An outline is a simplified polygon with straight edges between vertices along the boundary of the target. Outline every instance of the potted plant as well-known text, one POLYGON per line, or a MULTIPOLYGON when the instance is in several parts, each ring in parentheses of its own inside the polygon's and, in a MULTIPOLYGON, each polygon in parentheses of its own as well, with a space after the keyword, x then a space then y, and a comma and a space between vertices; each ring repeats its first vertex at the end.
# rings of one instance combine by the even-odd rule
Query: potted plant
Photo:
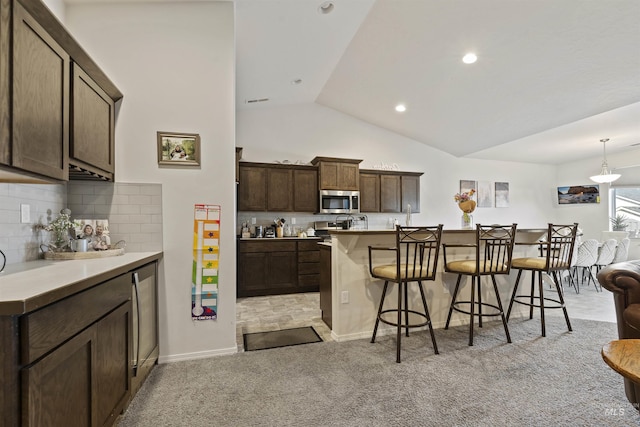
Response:
POLYGON ((616 216, 610 219, 613 231, 625 231, 629 224, 628 223, 628 219, 625 215, 621 214, 616 214, 616 216))

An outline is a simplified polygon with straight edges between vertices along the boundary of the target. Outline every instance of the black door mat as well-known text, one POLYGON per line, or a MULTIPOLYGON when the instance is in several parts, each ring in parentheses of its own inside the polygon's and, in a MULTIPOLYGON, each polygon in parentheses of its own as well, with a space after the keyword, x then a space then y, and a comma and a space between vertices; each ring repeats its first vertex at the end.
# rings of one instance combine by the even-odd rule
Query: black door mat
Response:
POLYGON ((292 329, 255 333, 251 333, 243 334, 244 344, 245 351, 250 351, 274 348, 319 342, 322 342, 322 340, 313 327, 301 327, 292 329))

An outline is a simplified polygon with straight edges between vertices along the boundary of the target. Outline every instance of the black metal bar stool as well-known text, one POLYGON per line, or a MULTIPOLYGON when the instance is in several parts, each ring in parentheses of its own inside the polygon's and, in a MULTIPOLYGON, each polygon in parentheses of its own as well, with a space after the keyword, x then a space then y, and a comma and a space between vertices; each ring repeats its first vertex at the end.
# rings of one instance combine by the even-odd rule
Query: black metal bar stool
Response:
POLYGON ((572 330, 563 295, 563 290, 560 272, 570 270, 574 248, 578 223, 572 225, 559 225, 549 224, 546 239, 541 242, 529 244, 541 247, 541 256, 536 257, 514 258, 512 262, 512 268, 519 270, 507 313, 507 320, 509 319, 514 302, 530 307, 529 314, 529 319, 533 318, 533 307, 540 307, 541 317, 542 337, 546 336, 545 319, 544 309, 563 309, 568 331, 572 330), (557 299, 544 296, 542 274, 546 274, 552 278, 558 295, 557 299), (523 271, 532 271, 530 294, 518 294, 518 288, 523 271), (536 274, 538 285, 538 295, 535 295, 536 274), (546 305, 545 301, 550 302, 554 305, 546 305))
POLYGON ((391 248, 369 246, 369 268, 371 276, 385 281, 374 328, 371 343, 375 342, 378 327, 381 322, 397 327, 396 362, 400 363, 401 342, 402 328, 406 329, 406 336, 409 336, 409 328, 428 326, 435 354, 438 354, 437 346, 422 282, 435 279, 437 265, 443 225, 436 226, 406 227, 396 226, 396 246, 391 248), (421 297, 424 313, 408 308, 408 282, 417 282, 421 297), (398 284, 398 299, 396 308, 388 309, 383 308, 388 286, 390 282, 398 284), (373 266, 374 259, 373 254, 379 251, 390 251, 394 253, 395 262, 373 266), (410 323, 409 318, 410 313, 419 316, 423 321, 416 323, 410 323), (383 318, 386 313, 394 313, 398 316, 395 321, 383 318), (402 318, 404 313, 404 322, 402 318))
POLYGON ((443 244, 445 267, 445 271, 459 274, 457 280, 445 326, 448 330, 453 311, 470 315, 469 346, 473 346, 474 324, 474 318, 478 317, 478 325, 482 328, 482 317, 500 316, 502 320, 508 342, 511 343, 510 335, 495 277, 497 275, 506 275, 510 273, 512 255, 517 224, 507 225, 497 225, 485 226, 476 224, 476 243, 463 245, 459 244, 443 244), (475 248, 475 259, 470 259, 451 261, 447 261, 447 248, 466 247, 475 248), (490 276, 496 298, 495 304, 482 302, 481 281, 482 276, 490 276), (469 301, 457 300, 462 276, 471 276, 471 292, 469 301), (489 308, 490 312, 483 312, 483 308, 489 308))

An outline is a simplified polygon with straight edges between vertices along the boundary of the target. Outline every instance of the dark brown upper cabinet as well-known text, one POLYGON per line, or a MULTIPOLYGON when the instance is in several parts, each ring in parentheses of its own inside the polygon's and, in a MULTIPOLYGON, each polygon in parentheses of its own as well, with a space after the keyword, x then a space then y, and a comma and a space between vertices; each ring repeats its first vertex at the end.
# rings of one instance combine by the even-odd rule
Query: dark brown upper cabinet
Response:
POLYGON ((71 163, 70 174, 85 171, 82 175, 90 174, 112 181, 114 177, 115 147, 114 143, 115 113, 115 103, 107 94, 89 75, 80 68, 78 64, 73 64, 72 105, 72 135, 70 145, 69 163, 71 163))
POLYGON ((318 166, 319 186, 319 190, 350 190, 355 191, 359 190, 359 165, 363 160, 348 159, 325 157, 316 157, 310 162, 314 165, 318 166))
POLYGON ((239 171, 238 193, 237 197, 238 211, 306 212, 317 212, 319 195, 317 187, 318 175, 317 169, 311 166, 240 162, 238 167, 239 171))
POLYGON ((13 2, 13 43, 12 104, 10 156, 9 165, 22 170, 34 173, 58 180, 66 180, 68 176, 69 110, 70 58, 65 51, 30 14, 17 2, 13 2))
POLYGON ((360 170, 360 194, 361 212, 367 212, 398 213, 407 211, 407 205, 411 203, 411 209, 412 213, 420 213, 420 177, 423 173, 369 170, 360 170))
POLYGON ((407 205, 411 204, 411 213, 420 213, 420 177, 422 173, 405 173, 401 175, 402 201, 402 212, 407 213, 407 205))
POLYGON ((239 168, 239 177, 237 201, 238 211, 266 211, 267 205, 267 170, 265 166, 251 165, 240 163, 239 168))
POLYGON ((381 200, 380 187, 380 175, 375 173, 370 173, 360 172, 360 212, 380 212, 380 204, 381 200))
POLYGON ((267 211, 284 212, 293 211, 293 171, 289 169, 285 169, 267 168, 267 211))
POLYGON ((114 180, 114 145, 115 103, 123 97, 119 91, 45 5, 41 0, 0 0, 0 177, 9 182, 50 181, 58 182, 74 179, 114 180))

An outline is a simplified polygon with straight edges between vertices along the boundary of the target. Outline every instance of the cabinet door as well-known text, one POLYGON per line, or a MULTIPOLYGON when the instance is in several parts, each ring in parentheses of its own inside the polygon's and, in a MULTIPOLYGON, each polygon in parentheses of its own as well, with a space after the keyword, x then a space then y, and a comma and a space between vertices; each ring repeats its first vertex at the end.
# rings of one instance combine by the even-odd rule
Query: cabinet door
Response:
POLYGON ((11 50, 10 46, 11 38, 11 26, 8 18, 10 15, 10 2, 6 1, 0 1, 0 164, 10 165, 11 160, 10 153, 10 115, 11 101, 10 94, 11 82, 9 74, 9 66, 11 59, 11 50))
POLYGON ((37 426, 97 426, 97 411, 92 411, 98 398, 96 388, 97 384, 92 375, 92 368, 96 363, 96 327, 92 326, 82 332, 33 365, 23 370, 23 416, 22 425, 26 427, 37 426))
POLYGON ((402 195, 402 212, 405 213, 407 212, 407 204, 411 204, 411 213, 420 213, 420 176, 404 175, 401 177, 402 195))
POLYGON ((298 276, 296 251, 290 252, 272 252, 268 254, 266 282, 267 280, 271 288, 280 290, 282 294, 288 289, 295 289, 297 285, 297 280, 298 276))
POLYGON ((340 167, 340 163, 336 162, 331 162, 323 161, 319 163, 320 189, 335 190, 342 190, 339 187, 340 167))
POLYGON ((238 186, 238 211, 266 211, 266 200, 267 189, 266 184, 266 168, 257 166, 244 166, 240 164, 239 171, 240 180, 238 186))
POLYGON ((268 197, 267 202, 267 211, 284 212, 288 212, 293 211, 293 171, 289 169, 285 169, 267 168, 267 193, 268 197))
POLYGON ((12 166, 60 180, 68 180, 69 102, 70 62, 68 55, 26 11, 19 2, 14 1, 13 39, 13 112, 12 127, 13 131, 12 154, 12 166))
POLYGON ((339 163, 339 181, 338 185, 340 190, 352 190, 357 191, 359 188, 359 164, 343 163, 339 163))
POLYGON ((98 425, 112 425, 117 417, 122 411, 130 396, 130 374, 129 363, 130 357, 129 334, 131 319, 131 302, 129 300, 98 322, 96 326, 97 330, 96 359, 94 374, 98 399, 96 408, 98 425))
POLYGON ((376 174, 360 173, 360 212, 380 212, 380 175, 376 174))
POLYGON ((77 64, 73 64, 72 110, 72 132, 70 140, 70 163, 113 180, 114 166, 114 123, 115 103, 77 64))
POLYGON ((381 193, 380 212, 391 213, 401 212, 401 180, 399 175, 380 175, 380 195, 381 193))
POLYGON ((297 169, 293 171, 294 181, 294 212, 318 212, 319 197, 318 184, 318 173, 316 169, 308 170, 299 170, 297 169))
POLYGON ((263 252, 257 252, 255 253, 240 253, 238 256, 238 269, 237 292, 237 297, 243 297, 259 295, 264 295, 264 292, 270 287, 266 277, 268 261, 267 253, 263 252))

